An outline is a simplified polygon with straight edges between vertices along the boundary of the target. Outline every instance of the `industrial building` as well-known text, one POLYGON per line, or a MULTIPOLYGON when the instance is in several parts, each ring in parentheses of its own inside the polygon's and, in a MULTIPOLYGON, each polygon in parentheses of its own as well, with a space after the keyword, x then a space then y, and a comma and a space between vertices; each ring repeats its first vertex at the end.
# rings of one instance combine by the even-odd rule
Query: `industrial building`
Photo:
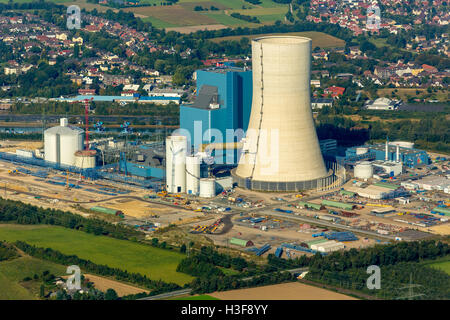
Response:
MULTIPOLYGON (((243 136, 243 132, 247 130, 249 121, 252 97, 252 72, 245 69, 234 67, 225 67, 223 68, 212 68, 204 70, 198 70, 196 73, 197 85, 195 101, 191 104, 185 104, 180 107, 180 127, 182 134, 186 134, 188 138, 188 146, 190 150, 194 149, 196 151, 201 144, 229 142, 239 142, 243 136), (235 130, 239 129, 243 130, 240 137, 234 137, 235 130)), ((223 158, 225 153, 220 149, 216 149, 214 154, 216 158, 216 163, 237 163, 238 157, 236 150, 228 150, 228 158, 223 158)))
POLYGON ((402 101, 392 100, 388 98, 383 97, 377 99, 373 101, 372 100, 368 100, 365 104, 365 108, 369 110, 396 110, 401 105, 402 101))
POLYGON ((356 147, 351 147, 346 150, 346 159, 354 159, 358 157, 356 156, 362 157, 365 155, 374 155, 374 160, 387 161, 394 163, 399 162, 408 167, 413 168, 422 165, 429 165, 429 156, 425 151, 412 148, 406 148, 400 145, 392 145, 389 143, 379 143, 381 144, 367 145, 356 147), (365 150, 365 152, 361 152, 361 150, 365 150))
POLYGON ((357 185, 347 187, 346 190, 357 194, 362 197, 376 200, 387 199, 391 199, 405 196, 409 196, 409 193, 402 187, 396 185, 383 183, 375 183, 377 184, 370 185, 364 188, 356 186, 357 185))
POLYGON ((319 140, 319 144, 322 154, 333 154, 337 149, 337 140, 333 139, 326 139, 322 140, 319 140))
POLYGON ((413 182, 409 182, 408 188, 409 187, 412 189, 422 189, 431 191, 432 190, 443 191, 446 193, 450 193, 449 191, 450 187, 450 179, 446 177, 442 176, 428 176, 418 180, 417 180, 413 182))
POLYGON ((47 161, 70 166, 75 166, 76 159, 75 154, 76 152, 84 149, 84 136, 83 138, 84 131, 77 127, 68 126, 68 122, 67 118, 62 118, 60 121, 60 126, 55 126, 44 131, 44 144, 45 160, 47 161))
POLYGON ((243 151, 238 167, 232 172, 235 182, 241 187, 254 190, 277 191, 295 191, 315 188, 333 183, 333 172, 328 171, 321 152, 312 116, 310 92, 311 39, 301 37, 283 36, 279 37, 269 36, 252 40, 253 94, 251 114, 247 133, 243 143, 243 151))

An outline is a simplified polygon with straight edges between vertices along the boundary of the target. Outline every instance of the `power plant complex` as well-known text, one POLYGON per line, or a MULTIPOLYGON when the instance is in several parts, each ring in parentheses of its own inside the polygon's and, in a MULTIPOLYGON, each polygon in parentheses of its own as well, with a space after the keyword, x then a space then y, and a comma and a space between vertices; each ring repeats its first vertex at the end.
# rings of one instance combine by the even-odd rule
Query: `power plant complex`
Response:
POLYGON ((234 184, 247 189, 265 191, 293 191, 329 188, 345 181, 345 170, 334 163, 329 163, 328 167, 323 159, 311 112, 310 90, 311 40, 305 37, 264 37, 252 40, 252 72, 227 68, 218 70, 214 69, 197 72, 197 99, 192 105, 182 106, 180 113, 180 135, 174 135, 166 139, 166 187, 169 192, 184 192, 209 196, 212 192, 202 192, 202 188, 211 190, 214 178, 210 176, 210 169, 204 167, 216 161, 221 164, 227 151, 231 151, 234 162, 223 161, 229 165, 239 164, 231 172, 228 184, 234 184), (245 137, 238 134, 230 135, 227 130, 247 132, 245 137), (213 137, 207 133, 213 128, 220 134, 213 137), (201 79, 215 79, 214 86, 201 79), (201 131, 196 131, 195 122, 200 123, 201 131), (249 74, 252 74, 252 89, 249 85, 249 74), (183 161, 183 164, 173 165, 175 160, 183 161), (251 106, 248 95, 252 91, 251 106))
MULTIPOLYGON (((252 70, 237 67, 231 64, 195 71, 195 78, 197 83, 194 102, 180 105, 180 127, 163 140, 144 143, 140 141, 127 141, 126 136, 132 132, 129 122, 124 122, 121 141, 105 138, 89 141, 88 113, 90 100, 84 99, 85 110, 84 129, 70 124, 67 118, 60 119, 59 125, 46 129, 43 134, 44 148, 33 153, 25 150, 17 150, 16 154, 0 153, 0 159, 76 173, 91 180, 106 179, 173 193, 180 193, 207 198, 213 197, 218 193, 236 186, 248 190, 274 192, 323 191, 335 189, 347 182, 347 170, 352 169, 354 178, 363 179, 396 177, 406 169, 429 164, 427 152, 413 148, 413 144, 403 141, 390 142, 346 148, 339 150, 335 139, 318 140, 311 105, 311 39, 294 36, 269 36, 252 39, 252 70)), ((97 130, 100 122, 94 125, 97 130)))

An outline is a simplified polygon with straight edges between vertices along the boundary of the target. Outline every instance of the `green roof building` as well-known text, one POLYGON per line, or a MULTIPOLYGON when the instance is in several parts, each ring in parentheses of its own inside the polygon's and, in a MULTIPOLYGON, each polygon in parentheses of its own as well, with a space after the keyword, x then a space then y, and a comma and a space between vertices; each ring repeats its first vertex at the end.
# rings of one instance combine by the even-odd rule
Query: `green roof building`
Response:
POLYGON ((335 201, 327 200, 323 200, 322 203, 323 206, 327 206, 334 207, 346 210, 351 210, 355 207, 354 206, 353 204, 349 204, 335 201))
POLYGON ((249 247, 254 245, 252 241, 248 240, 239 239, 239 238, 232 237, 229 242, 231 244, 240 246, 245 247, 249 247))

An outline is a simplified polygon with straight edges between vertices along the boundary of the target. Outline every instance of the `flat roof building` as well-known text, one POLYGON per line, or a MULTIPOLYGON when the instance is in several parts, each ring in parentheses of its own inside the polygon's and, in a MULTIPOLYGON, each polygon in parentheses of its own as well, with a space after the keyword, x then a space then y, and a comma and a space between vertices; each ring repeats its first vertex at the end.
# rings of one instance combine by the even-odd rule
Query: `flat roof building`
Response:
MULTIPOLYGON (((197 85, 197 94, 194 103, 180 106, 180 129, 186 130, 188 134, 188 145, 195 150, 198 150, 199 145, 214 142, 238 142, 242 139, 244 131, 247 130, 250 116, 252 97, 252 72, 245 69, 233 67, 228 67, 224 68, 213 68, 196 71, 197 85), (240 136, 232 137, 237 129, 242 129, 240 136)), ((227 152, 220 150, 215 150, 216 161, 221 158, 225 162, 224 156, 228 155, 226 162, 238 163, 239 157, 237 150, 227 150, 227 152)))

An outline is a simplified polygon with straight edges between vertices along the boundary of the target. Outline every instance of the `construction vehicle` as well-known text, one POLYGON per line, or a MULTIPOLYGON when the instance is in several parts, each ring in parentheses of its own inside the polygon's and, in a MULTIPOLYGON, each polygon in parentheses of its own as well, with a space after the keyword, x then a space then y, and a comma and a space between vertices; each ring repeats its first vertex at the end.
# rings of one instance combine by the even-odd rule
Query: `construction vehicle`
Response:
POLYGON ((167 191, 160 191, 162 192, 158 192, 157 195, 157 196, 162 197, 166 197, 168 195, 167 191))

